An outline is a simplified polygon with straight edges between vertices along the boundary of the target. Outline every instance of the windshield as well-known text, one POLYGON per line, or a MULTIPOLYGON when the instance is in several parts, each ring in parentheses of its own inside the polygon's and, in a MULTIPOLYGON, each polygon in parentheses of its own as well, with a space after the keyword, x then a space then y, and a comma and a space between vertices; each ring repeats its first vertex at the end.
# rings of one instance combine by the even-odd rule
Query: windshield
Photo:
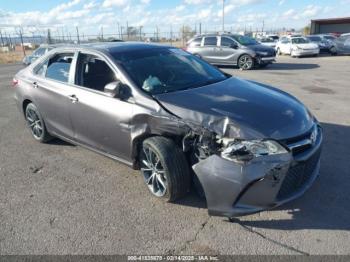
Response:
POLYGON ((271 43, 275 42, 274 39, 270 38, 264 38, 260 40, 260 42, 265 43, 271 43))
POLYGON ((227 78, 222 72, 198 58, 180 49, 174 48, 155 48, 153 49, 147 49, 116 53, 112 54, 115 59, 123 68, 136 84, 141 89, 151 94, 158 94, 194 88, 225 80, 227 78))
POLYGON ((333 40, 336 38, 332 36, 323 36, 325 39, 329 40, 333 40))
POLYGON ((292 38, 291 41, 292 39, 292 44, 300 44, 309 43, 309 41, 305 38, 292 38))
POLYGON ((254 39, 250 37, 239 35, 233 35, 235 36, 231 36, 242 45, 255 45, 259 43, 254 39))
POLYGON ((311 41, 316 42, 321 42, 322 41, 321 37, 315 36, 310 36, 307 38, 311 41))

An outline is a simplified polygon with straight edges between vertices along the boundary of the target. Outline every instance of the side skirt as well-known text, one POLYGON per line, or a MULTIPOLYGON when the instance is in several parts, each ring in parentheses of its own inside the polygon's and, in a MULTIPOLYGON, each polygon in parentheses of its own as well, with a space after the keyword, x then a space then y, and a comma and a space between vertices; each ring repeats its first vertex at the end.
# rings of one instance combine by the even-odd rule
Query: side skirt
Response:
POLYGON ((118 157, 114 155, 108 153, 97 149, 93 147, 80 143, 74 140, 69 139, 63 136, 57 134, 53 132, 52 135, 62 140, 72 144, 75 145, 80 146, 84 148, 112 159, 124 164, 134 169, 135 169, 135 167, 134 163, 118 157))

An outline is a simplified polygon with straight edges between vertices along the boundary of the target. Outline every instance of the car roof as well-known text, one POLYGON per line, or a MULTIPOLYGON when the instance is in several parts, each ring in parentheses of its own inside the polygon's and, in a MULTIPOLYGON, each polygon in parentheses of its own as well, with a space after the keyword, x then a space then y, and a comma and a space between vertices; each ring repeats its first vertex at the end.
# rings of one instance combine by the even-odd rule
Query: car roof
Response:
POLYGON ((137 42, 98 42, 94 43, 81 44, 69 45, 63 45, 56 48, 80 50, 83 50, 81 49, 99 51, 105 53, 114 53, 130 51, 134 51, 147 49, 162 48, 176 48, 169 46, 160 44, 137 42))

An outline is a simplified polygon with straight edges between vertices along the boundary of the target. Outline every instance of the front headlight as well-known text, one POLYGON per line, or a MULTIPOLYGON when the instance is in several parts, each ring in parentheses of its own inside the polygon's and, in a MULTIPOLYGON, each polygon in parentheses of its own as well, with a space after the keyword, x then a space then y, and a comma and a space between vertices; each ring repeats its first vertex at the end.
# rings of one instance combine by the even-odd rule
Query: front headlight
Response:
POLYGON ((277 142, 273 140, 237 140, 232 142, 228 143, 227 147, 221 152, 221 157, 222 157, 228 160, 248 161, 256 157, 264 156, 269 155, 283 154, 289 152, 277 142))

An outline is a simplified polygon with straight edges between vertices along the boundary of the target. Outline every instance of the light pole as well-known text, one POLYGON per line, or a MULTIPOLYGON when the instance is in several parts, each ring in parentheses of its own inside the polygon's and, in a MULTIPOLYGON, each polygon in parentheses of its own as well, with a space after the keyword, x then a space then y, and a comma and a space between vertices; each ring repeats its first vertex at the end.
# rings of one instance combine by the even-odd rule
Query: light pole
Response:
POLYGON ((222 32, 224 32, 224 23, 225 15, 224 11, 225 7, 225 0, 222 0, 222 32))

